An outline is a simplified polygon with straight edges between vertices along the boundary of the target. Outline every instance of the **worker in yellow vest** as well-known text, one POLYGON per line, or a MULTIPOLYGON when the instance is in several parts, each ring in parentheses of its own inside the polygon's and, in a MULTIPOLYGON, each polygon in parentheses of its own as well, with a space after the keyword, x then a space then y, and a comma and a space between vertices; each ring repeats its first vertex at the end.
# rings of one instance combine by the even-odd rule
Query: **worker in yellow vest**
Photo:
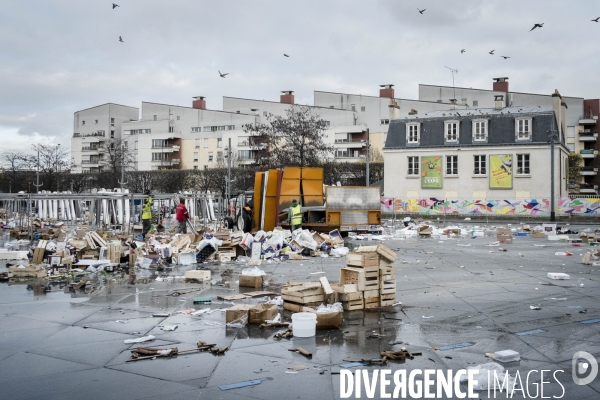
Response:
POLYGON ((302 208, 298 203, 296 199, 292 199, 292 204, 289 208, 288 213, 288 219, 291 226, 291 230, 293 231, 299 228, 302 229, 302 208))
POLYGON ((151 225, 152 212, 151 209, 153 201, 150 192, 150 190, 146 190, 145 193, 147 197, 144 201, 142 211, 142 223, 143 227, 142 236, 145 239, 146 234, 149 232, 151 225))

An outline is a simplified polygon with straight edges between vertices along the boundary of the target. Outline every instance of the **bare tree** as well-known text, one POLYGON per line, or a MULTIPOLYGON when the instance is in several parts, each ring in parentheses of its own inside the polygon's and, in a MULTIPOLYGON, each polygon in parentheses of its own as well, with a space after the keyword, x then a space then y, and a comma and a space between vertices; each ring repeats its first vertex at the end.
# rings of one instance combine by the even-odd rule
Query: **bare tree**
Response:
POLYGON ((135 169, 135 164, 133 154, 126 145, 126 143, 123 139, 111 138, 103 143, 103 145, 99 147, 99 151, 103 156, 99 161, 99 165, 103 171, 113 173, 120 176, 122 165, 126 171, 130 171, 135 169))
POLYGON ((12 189, 22 185, 23 171, 28 167, 28 155, 24 153, 15 151, 5 151, 0 154, 0 166, 1 164, 5 176, 5 180, 9 183, 9 192, 12 192, 12 189))
POLYGON ((69 151, 65 148, 59 145, 46 145, 37 143, 31 146, 35 153, 35 154, 28 157, 28 165, 31 169, 40 171, 40 179, 45 190, 55 190, 62 172, 66 172, 70 168, 69 155, 69 151))
POLYGON ((277 116, 269 113, 266 124, 249 124, 244 127, 244 131, 250 134, 250 144, 258 164, 271 168, 290 166, 304 167, 317 165, 327 159, 331 158, 334 148, 325 142, 327 123, 309 107, 294 105, 286 111, 286 116, 277 116))

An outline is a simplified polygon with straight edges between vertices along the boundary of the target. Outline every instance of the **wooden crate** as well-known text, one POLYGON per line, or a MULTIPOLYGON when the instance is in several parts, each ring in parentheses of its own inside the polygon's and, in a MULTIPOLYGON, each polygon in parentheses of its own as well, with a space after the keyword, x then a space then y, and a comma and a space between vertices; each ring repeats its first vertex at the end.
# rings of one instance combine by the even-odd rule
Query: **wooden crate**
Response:
POLYGON ((372 298, 365 298, 364 301, 364 308, 366 309, 379 307, 380 299, 379 297, 376 297, 372 298))
POLYGON ((347 302, 342 302, 342 305, 343 309, 348 311, 353 310, 360 310, 364 309, 364 301, 361 297, 361 299, 346 301, 347 302))
POLYGON ((303 311, 305 307, 317 307, 323 303, 324 302, 312 302, 304 304, 302 304, 284 300, 283 307, 286 311, 287 310, 294 312, 301 312, 303 311))
POLYGON ((34 250, 32 261, 33 264, 40 264, 43 262, 47 241, 45 240, 39 240, 37 246, 34 250))
POLYGON ((373 277, 365 278, 364 287, 363 291, 364 289, 365 291, 372 290, 379 290, 379 286, 380 282, 378 275, 377 277, 373 277))
POLYGON ((397 253, 389 248, 382 244, 379 244, 375 246, 365 246, 361 245, 355 252, 377 253, 380 258, 392 263, 397 259, 397 253))
POLYGON ((361 268, 357 268, 348 267, 340 269, 340 285, 353 284, 357 286, 357 291, 363 291, 365 286, 365 271, 361 268))
POLYGON ((379 293, 382 294, 395 294, 396 292, 396 282, 394 281, 382 281, 380 284, 379 289, 379 293))
POLYGON ((380 306, 389 306, 394 304, 395 302, 396 304, 396 297, 395 293, 391 294, 380 294, 380 306))
POLYGON ((381 281, 390 280, 395 280, 396 278, 396 272, 394 268, 384 267, 380 267, 379 272, 379 276, 381 281))
POLYGON ((281 290, 282 300, 298 304, 307 305, 310 303, 321 303, 325 301, 325 292, 320 282, 312 282, 308 283, 293 283, 283 286, 281 290))
POLYGON ((353 252, 346 255, 346 265, 354 267, 365 267, 374 266, 379 267, 379 255, 376 253, 366 253, 368 252, 360 253, 355 253, 353 252))

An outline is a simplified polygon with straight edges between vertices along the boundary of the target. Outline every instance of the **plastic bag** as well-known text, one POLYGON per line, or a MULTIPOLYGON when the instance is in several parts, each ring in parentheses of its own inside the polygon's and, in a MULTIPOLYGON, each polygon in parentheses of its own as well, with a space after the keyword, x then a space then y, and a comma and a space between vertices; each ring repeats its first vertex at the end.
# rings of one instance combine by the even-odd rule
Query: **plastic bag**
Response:
POLYGON ((246 326, 248 321, 248 314, 244 314, 244 315, 237 319, 226 324, 227 327, 234 328, 242 328, 246 326))
POLYGON ((278 306, 283 306, 283 300, 281 296, 277 296, 272 299, 267 301, 266 304, 274 304, 278 306))
POLYGON ((198 251, 202 250, 205 247, 210 244, 213 248, 217 249, 219 245, 220 246, 221 246, 223 242, 216 238, 214 237, 210 239, 204 239, 199 242, 197 248, 198 251))
POLYGON ((340 312, 344 312, 343 308, 342 303, 338 302, 335 303, 326 305, 322 304, 316 308, 316 313, 323 313, 340 312))
POLYGON ((242 270, 242 275, 249 276, 262 276, 266 275, 264 270, 262 270, 256 266, 252 268, 246 268, 242 270))
POLYGON ((335 248, 331 250, 331 256, 336 257, 345 257, 349 252, 349 248, 345 247, 341 247, 339 248, 335 248))

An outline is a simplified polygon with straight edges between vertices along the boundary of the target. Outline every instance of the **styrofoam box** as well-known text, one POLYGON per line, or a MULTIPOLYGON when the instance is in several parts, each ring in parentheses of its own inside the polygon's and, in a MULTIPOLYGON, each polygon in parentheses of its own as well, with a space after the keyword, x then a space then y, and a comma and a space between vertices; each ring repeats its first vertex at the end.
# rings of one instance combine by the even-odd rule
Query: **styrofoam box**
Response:
POLYGON ((502 362, 508 362, 519 361, 520 359, 520 355, 518 352, 511 350, 502 350, 504 351, 499 351, 494 353, 493 359, 502 362))
POLYGON ((568 280, 570 279, 570 275, 563 273, 549 273, 547 274, 548 278, 556 280, 568 280))

